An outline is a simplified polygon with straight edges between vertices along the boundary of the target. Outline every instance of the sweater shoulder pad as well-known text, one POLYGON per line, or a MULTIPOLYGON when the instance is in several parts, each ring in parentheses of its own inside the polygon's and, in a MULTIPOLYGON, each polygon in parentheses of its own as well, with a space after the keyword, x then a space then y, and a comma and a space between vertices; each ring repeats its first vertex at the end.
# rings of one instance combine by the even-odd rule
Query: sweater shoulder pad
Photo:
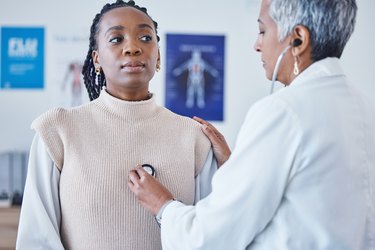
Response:
POLYGON ((67 110, 63 108, 54 108, 44 113, 38 117, 32 122, 31 126, 41 138, 43 141, 50 156, 54 163, 58 168, 61 171, 63 165, 64 153, 63 139, 62 139, 60 126, 64 123, 67 114, 67 110))
POLYGON ((196 121, 188 117, 176 114, 170 111, 171 115, 174 117, 173 122, 177 122, 181 124, 188 130, 190 131, 190 135, 193 136, 195 143, 195 176, 197 176, 201 172, 206 161, 211 147, 211 143, 207 137, 203 132, 200 124, 196 121))

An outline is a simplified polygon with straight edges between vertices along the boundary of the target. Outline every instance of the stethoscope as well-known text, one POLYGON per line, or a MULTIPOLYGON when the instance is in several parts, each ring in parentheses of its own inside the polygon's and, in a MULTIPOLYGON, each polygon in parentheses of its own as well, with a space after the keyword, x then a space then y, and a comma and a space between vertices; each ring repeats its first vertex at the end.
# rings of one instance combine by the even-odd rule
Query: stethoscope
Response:
POLYGON ((275 83, 278 73, 280 64, 286 53, 291 47, 296 47, 302 44, 302 41, 298 38, 293 41, 292 45, 288 45, 281 53, 278 58, 273 72, 271 83, 270 94, 272 94, 274 90, 274 87, 275 83))
POLYGON ((149 174, 154 177, 156 177, 156 171, 154 167, 152 165, 148 164, 142 164, 142 168, 149 174))

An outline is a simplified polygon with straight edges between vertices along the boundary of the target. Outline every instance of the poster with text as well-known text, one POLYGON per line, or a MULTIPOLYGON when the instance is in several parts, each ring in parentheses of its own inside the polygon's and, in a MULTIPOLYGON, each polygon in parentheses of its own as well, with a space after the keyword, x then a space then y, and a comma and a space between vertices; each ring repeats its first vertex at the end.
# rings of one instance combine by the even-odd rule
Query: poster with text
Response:
POLYGON ((166 82, 165 104, 167 108, 178 114, 190 117, 198 116, 206 120, 219 121, 223 121, 223 106, 224 100, 223 96, 224 80, 224 57, 225 37, 220 35, 199 35, 177 34, 167 34, 166 82))
POLYGON ((1 76, 0 87, 3 89, 38 89, 44 87, 44 28, 38 27, 1 27, 1 76))

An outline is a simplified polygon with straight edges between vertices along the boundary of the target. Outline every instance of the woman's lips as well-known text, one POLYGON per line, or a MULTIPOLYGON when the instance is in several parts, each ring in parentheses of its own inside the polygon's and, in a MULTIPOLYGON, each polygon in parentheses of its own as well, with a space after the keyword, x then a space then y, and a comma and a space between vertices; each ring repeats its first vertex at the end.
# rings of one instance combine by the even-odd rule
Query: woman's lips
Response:
POLYGON ((134 73, 143 71, 145 68, 145 64, 141 62, 128 62, 121 65, 121 70, 126 71, 124 72, 134 73))

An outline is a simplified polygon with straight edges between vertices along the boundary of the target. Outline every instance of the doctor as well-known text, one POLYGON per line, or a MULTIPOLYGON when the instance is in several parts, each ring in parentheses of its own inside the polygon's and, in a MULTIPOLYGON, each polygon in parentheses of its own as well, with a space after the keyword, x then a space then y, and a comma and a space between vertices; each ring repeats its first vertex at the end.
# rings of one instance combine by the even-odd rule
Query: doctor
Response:
MULTIPOLYGON (((277 79, 287 87, 255 103, 250 109, 241 129, 233 153, 213 177, 211 194, 193 206, 188 206, 178 201, 179 197, 171 193, 139 167, 129 173, 128 185, 143 206, 157 217, 161 225, 161 236, 164 249, 299 249, 375 249, 375 106, 356 90, 356 82, 349 82, 340 65, 340 58, 344 48, 353 31, 357 9, 355 0, 262 0, 259 18, 259 34, 254 47, 260 54, 267 78, 271 80, 277 59, 286 48, 290 46, 280 64, 277 79)), ((220 145, 214 139, 212 128, 203 121, 203 130, 211 137, 216 153, 220 153, 220 145)))

